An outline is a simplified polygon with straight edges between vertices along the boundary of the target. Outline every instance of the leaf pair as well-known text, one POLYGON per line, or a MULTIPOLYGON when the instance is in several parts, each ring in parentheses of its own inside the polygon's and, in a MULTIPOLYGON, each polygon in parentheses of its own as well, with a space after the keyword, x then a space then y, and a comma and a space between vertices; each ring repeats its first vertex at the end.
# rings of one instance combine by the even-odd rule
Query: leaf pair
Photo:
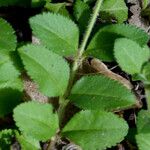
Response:
MULTIPOLYGON (((121 84, 106 77, 100 76, 87 76, 80 79, 74 86, 71 92, 69 99, 77 105, 83 109, 90 109, 88 110, 82 111, 75 115, 62 131, 62 135, 67 137, 71 139, 81 146, 85 149, 91 148, 93 140, 87 144, 87 140, 94 136, 100 137, 98 138, 102 140, 106 139, 101 143, 99 140, 94 142, 94 149, 97 148, 103 149, 104 148, 109 147, 121 141, 123 137, 127 134, 127 127, 126 123, 111 113, 105 112, 102 110, 115 110, 120 108, 125 108, 134 104, 135 104, 135 98, 132 93, 121 84), (121 129, 117 132, 118 136, 112 137, 114 139, 111 144, 109 137, 110 129, 113 133, 114 131, 112 130, 117 128, 121 129), (86 121, 87 126, 81 130, 81 126, 78 126, 79 122, 83 125, 86 121), (117 124, 116 128, 108 128, 117 124), (106 143, 107 139, 108 139, 110 143, 106 143), (100 131, 104 131, 102 135, 100 131), (103 120, 104 124, 100 121, 103 120), (106 128, 103 127, 107 124, 106 128), (113 96, 115 91, 115 97, 113 96), (112 120, 109 120, 111 116, 112 120), (83 137, 80 139, 77 137, 83 137), (103 111, 98 111, 100 109, 103 111), (96 118, 98 118, 97 123, 96 118)), ((68 24, 72 24, 72 22, 65 18, 59 15, 53 14, 45 14, 34 17, 30 20, 33 31, 40 39, 42 41, 42 35, 47 41, 42 43, 49 49, 43 47, 30 44, 19 49, 19 53, 27 71, 31 78, 38 83, 40 90, 46 95, 50 97, 62 96, 66 90, 69 78, 69 66, 66 62, 60 55, 70 54, 72 50, 74 54, 77 43, 75 39, 74 42, 70 43, 72 41, 75 34, 69 34, 72 33, 76 33, 77 35, 77 30, 74 32, 71 27, 70 33, 65 29, 69 28, 68 24), (67 35, 71 39, 66 41, 67 35), (41 24, 41 20, 46 24, 41 24), (72 45, 70 48, 67 44, 72 45), (65 53, 63 48, 66 47, 65 53), (61 37, 65 32, 66 34, 61 37), (48 32, 48 36, 46 36, 48 32), (56 52, 57 54, 53 53, 56 52)), ((32 103, 26 103, 19 106, 14 110, 14 117, 17 125, 24 134, 30 134, 29 131, 33 130, 32 134, 33 138, 40 140, 46 140, 52 136, 51 132, 49 132, 48 136, 44 138, 43 133, 45 133, 48 128, 42 129, 39 134, 35 131, 41 127, 44 121, 40 118, 46 118, 44 116, 50 114, 49 118, 54 118, 52 112, 46 112, 42 114, 40 110, 44 110, 46 106, 41 107, 31 102, 32 103), (30 122, 36 126, 33 127, 25 126, 25 122, 30 122), (39 119, 37 116, 37 113, 41 114, 39 119), (31 115, 30 119, 26 116, 30 116, 31 115), (25 117, 25 120, 21 119, 25 117), (30 112, 31 109, 32 114, 30 112)), ((52 119, 49 128, 56 132, 56 128, 58 127, 58 123, 55 122, 55 127, 51 125, 54 119, 52 119)), ((77 27, 74 25, 73 30, 77 27)))
MULTIPOLYGON (((43 47, 39 46, 32 45, 28 45, 21 48, 20 48, 19 52, 24 64, 27 71, 31 78, 38 83, 41 92, 50 97, 62 96, 66 90, 69 78, 69 67, 65 60, 56 54, 50 51, 43 47)), ((100 76, 88 76, 80 79, 75 85, 71 93, 70 100, 72 101, 78 106, 85 109, 100 109, 109 110, 118 109, 121 107, 127 107, 133 105, 135 102, 135 98, 131 92, 119 83, 110 79, 106 77, 100 76), (114 95, 114 91, 115 93, 115 98, 114 95)))
MULTIPOLYGON (((125 135, 126 135, 128 130, 128 126, 126 122, 124 120, 113 114, 102 111, 97 111, 85 110, 87 111, 82 111, 76 114, 67 124, 64 128, 61 133, 62 136, 70 139, 83 148, 83 150, 87 150, 104 149, 108 147, 110 147, 121 141, 125 135)), ((36 102, 29 102, 20 105, 15 108, 14 113, 14 119, 16 122, 16 124, 22 132, 23 135, 17 135, 17 137, 23 149, 32 148, 36 150, 40 148, 39 147, 38 141, 45 141, 49 139, 53 136, 55 135, 56 131, 58 128, 58 117, 54 114, 52 112, 52 107, 48 104, 40 104, 36 102)))
MULTIPOLYGON (((64 17, 59 15, 53 14, 48 13, 48 14, 39 15, 34 17, 30 20, 33 31, 36 35, 41 36, 45 36, 45 40, 47 47, 52 49, 49 50, 41 46, 29 45, 23 47, 18 50, 25 66, 25 68, 33 80, 37 82, 41 91, 46 95, 50 97, 62 96, 66 90, 69 78, 69 66, 62 57, 61 57, 51 51, 59 52, 59 54, 63 55, 68 53, 67 48, 65 53, 62 53, 61 48, 60 49, 56 46, 59 45, 63 48, 63 44, 67 44, 66 43, 65 35, 66 36, 70 37, 69 43, 77 45, 76 39, 71 43, 72 38, 73 40, 74 34, 72 33, 78 33, 75 25, 69 30, 70 34, 66 29, 73 23, 64 17), (44 29, 44 34, 42 29, 46 28, 48 32, 49 36, 47 37, 44 29), (55 41, 54 38, 60 38, 61 36, 62 41, 55 41), (53 36, 54 31, 56 33, 57 36, 53 36), (49 47, 48 44, 52 45, 49 47), (52 31, 50 30, 55 29, 52 31), (62 36, 60 35, 65 34, 62 36), (40 26, 37 25, 40 24, 40 26)), ((132 93, 120 84, 108 78, 100 76, 90 76, 81 78, 73 88, 71 93, 70 100, 74 102, 78 106, 85 109, 96 109, 113 110, 122 107, 127 107, 133 105, 135 102, 135 98, 132 93), (106 88, 111 87, 109 91, 106 88), (120 91, 114 90, 120 88, 120 91), (115 91, 116 97, 113 96, 115 91)), ((75 54, 75 48, 74 51, 75 54)))

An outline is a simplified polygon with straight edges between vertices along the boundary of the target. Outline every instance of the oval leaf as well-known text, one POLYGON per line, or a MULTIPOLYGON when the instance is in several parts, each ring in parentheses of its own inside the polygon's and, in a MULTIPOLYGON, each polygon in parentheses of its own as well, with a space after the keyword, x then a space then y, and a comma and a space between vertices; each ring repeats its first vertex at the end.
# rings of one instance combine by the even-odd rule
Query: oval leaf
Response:
POLYGON ((78 46, 79 32, 77 27, 74 22, 73 22, 67 18, 58 14, 49 13, 45 13, 41 15, 38 15, 30 19, 30 23, 33 31, 33 34, 38 38, 39 38, 42 43, 43 44, 48 48, 56 53, 57 53, 64 56, 65 55, 72 55, 76 53, 78 48, 78 46))
POLYGON ((53 97, 63 95, 68 83, 69 77, 69 67, 66 61, 60 56, 52 52, 41 46, 32 45, 28 45, 19 49, 19 52, 26 70, 33 80, 38 83, 39 87, 40 90, 46 95, 50 97, 53 97))
POLYGON ((95 111, 85 110, 87 111, 82 111, 75 115, 67 124, 64 128, 62 132, 62 135, 70 139, 74 142, 79 145, 84 149, 82 150, 94 150, 98 149, 102 150, 115 145, 123 140, 124 136, 126 136, 126 135, 128 131, 128 126, 124 120, 115 115, 114 114, 102 111, 95 111))
POLYGON ((49 139, 55 134, 57 129, 58 129, 58 118, 56 114, 53 114, 53 110, 51 105, 34 102, 27 102, 29 103, 24 103, 20 105, 17 106, 14 110, 14 114, 13 116, 17 126, 19 127, 20 131, 22 131, 24 135, 30 136, 38 140, 40 140, 45 141, 49 139))
POLYGON ((113 25, 109 25, 102 28, 98 31, 91 41, 86 51, 87 55, 90 55, 105 61, 113 61, 114 59, 113 51, 114 47, 115 40, 118 38, 123 37, 124 37, 128 38, 137 42, 142 46, 146 44, 148 44, 147 43, 149 39, 149 35, 141 29, 131 25, 119 24, 115 24, 113 25))
POLYGON ((121 108, 125 108, 133 105, 136 101, 135 97, 131 92, 130 90, 129 90, 124 86, 118 82, 107 77, 103 76, 97 76, 86 76, 81 78, 74 86, 71 92, 70 100, 73 101, 74 104, 81 108, 86 109, 93 109, 112 110, 116 110, 121 108))
POLYGON ((16 36, 15 36, 13 28, 11 27, 9 23, 7 23, 4 19, 0 18, 0 52, 1 50, 8 51, 14 51, 16 48, 16 36))
POLYGON ((115 57, 119 65, 122 69, 124 71, 128 73, 133 75, 134 74, 140 74, 141 72, 142 66, 147 60, 148 62, 149 55, 150 57, 150 52, 149 48, 145 47, 144 48, 140 47, 137 43, 131 40, 125 38, 121 38, 116 40, 114 48, 115 57))

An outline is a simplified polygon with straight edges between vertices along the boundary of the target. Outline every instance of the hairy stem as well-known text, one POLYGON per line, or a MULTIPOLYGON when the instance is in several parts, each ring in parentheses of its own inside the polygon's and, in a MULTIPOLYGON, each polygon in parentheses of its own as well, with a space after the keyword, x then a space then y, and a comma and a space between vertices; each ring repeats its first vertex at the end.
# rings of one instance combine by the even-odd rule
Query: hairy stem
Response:
MULTIPOLYGON (((104 0, 97 0, 97 1, 93 10, 93 13, 89 22, 89 24, 86 31, 84 36, 83 39, 83 40, 80 46, 77 54, 74 61, 71 72, 69 83, 66 91, 63 97, 64 97, 64 100, 66 100, 69 95, 71 91, 71 89, 73 85, 76 74, 79 67, 82 63, 83 59, 83 56, 82 56, 86 47, 87 43, 93 28, 96 21, 97 17, 99 13, 100 8, 103 1, 104 0)), ((61 105, 59 110, 61 111, 61 107, 62 107, 61 105)), ((65 110, 64 106, 63 108, 63 112, 65 110)), ((62 114, 58 113, 61 115, 64 115, 62 114)), ((62 117, 63 116, 59 117, 62 118, 62 117)))
POLYGON ((99 13, 100 8, 103 1, 104 0, 97 0, 97 1, 93 10, 93 14, 92 15, 88 26, 83 38, 83 40, 79 48, 76 58, 75 58, 71 72, 70 79, 68 86, 68 87, 64 96, 65 99, 70 93, 71 88, 72 88, 75 76, 78 69, 82 62, 83 58, 82 56, 84 52, 86 46, 91 33, 95 23, 98 15, 99 13))

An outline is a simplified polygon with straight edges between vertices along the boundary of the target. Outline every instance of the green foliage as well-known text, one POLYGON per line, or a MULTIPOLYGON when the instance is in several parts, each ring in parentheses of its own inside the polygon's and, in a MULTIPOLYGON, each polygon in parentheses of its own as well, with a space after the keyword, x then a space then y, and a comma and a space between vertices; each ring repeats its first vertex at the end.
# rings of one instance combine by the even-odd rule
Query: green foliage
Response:
POLYGON ((0 82, 6 81, 18 78, 20 74, 19 70, 18 70, 14 64, 14 61, 11 59, 13 59, 12 57, 12 53, 9 53, 4 51, 0 51, 0 74, 1 74, 0 78, 0 82))
POLYGON ((2 82, 0 82, 0 89, 7 88, 17 89, 17 90, 21 92, 22 90, 23 92, 23 84, 21 79, 20 78, 16 78, 16 79, 2 82))
POLYGON ((47 0, 1 0, 0 3, 0 7, 16 6, 27 7, 40 7, 44 5, 46 1, 47 0))
POLYGON ((124 1, 125 0, 104 0, 103 4, 100 11, 101 17, 102 18, 107 20, 113 18, 117 20, 119 24, 120 23, 121 23, 127 20, 128 16, 128 9, 124 1))
POLYGON ((150 112, 148 111, 143 110, 138 113, 137 124, 137 128, 138 134, 136 136, 137 143, 139 148, 139 150, 147 150, 149 148, 150 144, 149 145, 150 135, 150 112))
POLYGON ((143 0, 142 3, 142 8, 145 9, 148 5, 150 2, 149 0, 143 0))
POLYGON ((90 16, 91 12, 90 8, 87 4, 80 0, 76 0, 74 6, 74 15, 79 25, 79 26, 81 33, 83 33, 88 23, 90 16))
POLYGON ((10 80, 6 82, 7 81, 3 82, 0 82, 0 117, 2 117, 7 114, 11 112, 12 112, 13 108, 21 102, 22 92, 23 88, 22 81, 20 79, 16 79, 14 80, 10 80))
POLYGON ((137 123, 137 127, 138 133, 145 133, 145 134, 150 132, 150 112, 145 110, 141 110, 138 114, 137 123))
POLYGON ((81 108, 86 109, 93 109, 112 110, 116 110, 121 108, 125 108, 133 105, 136 101, 134 96, 131 92, 131 91, 117 81, 116 81, 104 76, 96 75, 98 76, 86 76, 81 78, 74 86, 71 92, 70 100, 76 105, 81 108))
POLYGON ((128 73, 133 75, 136 74, 140 74, 142 69, 142 65, 148 60, 150 56, 150 52, 149 48, 143 47, 145 48, 140 47, 137 43, 131 40, 124 38, 120 38, 115 41, 114 50, 115 54, 114 54, 116 59, 118 63, 122 69, 123 70, 128 73), (128 57, 128 61, 127 59, 128 57))
POLYGON ((0 3, 0 7, 9 6, 17 6, 15 5, 20 6, 25 6, 23 7, 28 6, 30 5, 30 1, 32 0, 21 0, 21 3, 20 0, 1 0, 0 3))
POLYGON ((31 137, 27 136, 19 135, 19 133, 17 133, 17 139, 21 146, 21 149, 24 150, 40 150, 41 149, 40 146, 39 141, 31 137))
POLYGON ((21 132, 26 135, 29 136, 33 137, 35 139, 45 141, 49 139, 54 135, 55 135, 56 131, 58 128, 58 119, 57 115, 53 113, 52 106, 48 104, 44 104, 36 102, 29 102, 18 105, 14 110, 14 116, 13 116, 17 126, 18 126, 21 132))
MULTIPOLYGON (((113 19, 117 21, 119 23, 121 23, 127 20, 128 16, 128 9, 124 1, 125 0, 104 0, 102 5, 100 9, 100 18, 101 18, 107 21, 111 21, 113 19)), ((96 0, 83 0, 83 2, 91 4, 89 3, 91 3, 95 1, 96 0)))
MULTIPOLYGON (((120 116, 124 117, 124 110, 132 108, 138 110, 137 98, 132 92, 132 85, 122 77, 112 72, 108 62, 108 68, 102 63, 98 67, 97 75, 84 75, 84 62, 91 56, 96 57, 104 61, 117 61, 122 70, 131 75, 132 80, 139 80, 143 81, 145 88, 142 92, 145 91, 148 109, 150 106, 150 64, 149 60, 150 54, 150 50, 147 44, 149 40, 149 35, 142 30, 130 25, 124 24, 115 24, 106 26, 102 28, 98 25, 104 26, 103 22, 109 23, 115 20, 120 23, 124 22, 128 17, 128 10, 124 0, 94 0, 59 1, 44 0, 1 0, 0 7, 6 7, 2 9, 2 16, 14 21, 14 18, 9 17, 9 8, 28 7, 28 8, 19 8, 19 12, 29 11, 24 17, 26 25, 26 19, 32 15, 43 12, 33 17, 28 21, 34 35, 29 36, 38 40, 38 44, 30 44, 24 45, 25 41, 17 43, 15 32, 9 23, 3 19, 0 19, 0 111, 0 121, 1 129, 3 129, 3 121, 5 128, 5 123, 16 129, 15 131, 10 129, 0 131, 0 149, 12 149, 12 144, 17 141, 23 150, 39 150, 43 148, 40 144, 53 144, 57 138, 65 138, 72 142, 81 146, 83 150, 101 150, 109 148, 124 140, 126 135, 129 141, 135 142, 135 137, 138 146, 140 150, 148 150, 150 146, 149 142, 150 138, 150 111, 141 111, 138 115, 137 124, 137 128, 131 128, 128 134, 128 126, 125 120, 109 111, 118 112, 120 116), (22 100, 26 100, 28 93, 25 89, 29 86, 24 78, 26 74, 37 83, 37 85, 41 92, 49 98, 55 99, 54 108, 49 104, 41 103, 34 101, 27 102, 20 104, 22 100), (77 105, 78 109, 67 110, 73 105, 77 105), (91 7, 96 1, 96 4, 93 10, 93 15, 91 7), (13 118, 15 125, 11 118, 13 109, 13 118), (77 26, 73 21, 77 22, 79 30, 77 26), (33 7, 40 7, 34 10, 33 7), (100 73, 105 74, 106 76, 98 74, 100 73), (57 115, 53 112, 57 110, 57 115), (4 10, 8 10, 6 14, 4 10), (130 88, 127 87, 129 83, 130 88), (99 26, 99 31, 97 32, 99 26)), ((15 22, 17 28, 18 38, 20 42, 20 32, 22 40, 26 31, 26 26, 21 29, 15 22)), ((96 74, 93 69, 97 67, 92 58, 88 65, 95 66, 88 70, 87 73, 96 74)), ((35 84, 33 89, 40 98, 42 94, 37 92, 35 84)), ((148 1, 144 0, 143 3, 146 12, 148 1)), ((33 43, 37 42, 33 38, 33 43)), ((44 149, 49 149, 50 145, 44 149)))
POLYGON ((1 130, 0 133, 0 150, 3 150, 10 149, 10 146, 12 142, 12 138, 14 137, 14 134, 12 130, 10 129, 4 129, 6 130, 1 130))
POLYGON ((0 32, 1 36, 0 37, 0 51, 6 51, 6 52, 10 51, 14 51, 16 48, 16 36, 14 35, 14 31, 10 24, 5 21, 4 19, 0 18, 0 30, 1 28, 0 32))
POLYGON ((96 0, 82 0, 83 2, 87 3, 91 3, 96 0))
POLYGON ((38 15, 30 19, 30 23, 33 31, 33 33, 36 37, 40 39, 40 42, 52 51, 54 51, 54 52, 64 56, 68 55, 72 55, 76 53, 78 48, 78 46, 79 32, 77 27, 74 22, 73 23, 70 19, 66 18, 65 17, 58 14, 48 13, 44 13, 39 15, 38 15))
POLYGON ((150 142, 149 144, 150 138, 150 133, 148 134, 141 134, 143 133, 136 135, 137 144, 139 149, 140 150, 148 150, 150 146, 150 142))
POLYGON ((97 111, 85 110, 87 111, 82 111, 76 114, 67 124, 64 128, 62 132, 63 136, 65 136, 72 140, 74 142, 79 145, 84 149, 82 150, 91 150, 100 149, 100 150, 108 148, 115 145, 117 143, 121 142, 126 135, 128 131, 128 126, 124 120, 113 114, 102 111, 97 111))
POLYGON ((136 26, 121 24, 116 24, 114 25, 109 25, 104 27, 100 29, 99 30, 96 34, 92 39, 90 43, 87 48, 86 54, 89 55, 90 55, 105 61, 113 61, 114 59, 113 51, 115 40, 118 38, 125 37, 137 42, 139 44, 142 46, 148 43, 149 38, 148 34, 141 29, 134 27, 136 26))
POLYGON ((69 67, 66 61, 60 56, 56 54, 41 46, 33 45, 28 45, 20 48, 19 51, 20 55, 26 70, 33 80, 37 82, 39 86, 39 89, 46 95, 50 97, 53 97, 63 95, 65 90, 66 90, 69 78, 69 67))
POLYGON ((150 85, 150 62, 146 63, 148 64, 145 64, 142 70, 142 74, 143 74, 145 81, 144 79, 144 83, 150 85))
MULTIPOLYGON (((37 7, 43 7, 46 3, 47 0, 31 0, 30 1, 30 7, 34 7, 32 8, 37 7)), ((50 2, 52 0, 48 0, 50 2)), ((29 1, 29 0, 28 0, 28 1, 29 1)))
POLYGON ((46 5, 44 7, 51 12, 57 13, 67 17, 70 17, 70 15, 67 9, 66 8, 66 4, 64 3, 46 3, 46 5))
POLYGON ((145 93, 147 102, 147 106, 149 110, 150 108, 150 86, 145 86, 145 93))

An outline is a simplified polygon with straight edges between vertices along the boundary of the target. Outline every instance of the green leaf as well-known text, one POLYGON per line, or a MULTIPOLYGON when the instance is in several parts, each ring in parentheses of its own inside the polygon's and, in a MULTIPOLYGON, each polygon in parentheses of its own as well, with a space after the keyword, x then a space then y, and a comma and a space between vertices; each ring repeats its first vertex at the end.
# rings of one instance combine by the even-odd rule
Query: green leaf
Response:
POLYGON ((150 138, 150 111, 143 110, 139 112, 138 115, 137 122, 137 126, 138 134, 136 136, 137 146, 138 144, 139 150, 148 150, 150 146, 149 142, 150 138))
POLYGON ((100 14, 103 19, 113 18, 117 20, 119 24, 120 23, 121 23, 127 20, 128 16, 128 9, 124 1, 125 0, 104 0, 100 11, 100 14))
POLYGON ((73 22, 67 18, 58 14, 48 13, 44 13, 42 14, 41 14, 31 18, 30 21, 31 26, 33 31, 33 33, 36 37, 40 39, 40 42, 52 51, 53 51, 58 54, 65 56, 66 55, 72 55, 76 53, 78 48, 79 32, 77 27, 74 22, 73 22))
POLYGON ((21 146, 21 149, 24 150, 40 150, 41 148, 40 149, 40 145, 39 141, 31 137, 27 136, 25 136, 17 134, 17 139, 21 146))
POLYGON ((142 72, 142 73, 147 81, 144 81, 150 84, 150 62, 148 62, 148 63, 144 65, 142 72))
MULTIPOLYGON (((29 0, 31 1, 30 4, 33 8, 36 7, 42 7, 46 4, 46 0, 29 0)), ((50 2, 51 0, 48 1, 50 2)))
POLYGON ((12 139, 14 136, 14 134, 12 130, 10 129, 4 129, 6 130, 1 130, 0 133, 0 150, 5 150, 10 149, 10 145, 12 144, 12 139))
POLYGON ((21 80, 19 79, 14 79, 16 80, 12 80, 5 82, 0 82, 0 117, 2 117, 7 114, 12 112, 13 108, 16 106, 21 102, 22 98, 21 99, 22 95, 23 85, 21 80))
POLYGON ((150 133, 150 111, 142 110, 138 113, 137 123, 137 127, 138 133, 144 133, 142 134, 150 133))
POLYGON ((52 12, 55 13, 60 14, 69 18, 70 18, 70 15, 67 9, 66 8, 66 3, 48 3, 50 2, 46 3, 46 5, 44 6, 47 10, 52 12))
POLYGON ((5 21, 4 19, 0 18, 0 36, 1 34, 0 39, 0 51, 8 51, 6 52, 10 51, 14 51, 16 48, 16 37, 14 33, 14 31, 10 24, 5 21))
POLYGON ((22 92, 23 90, 23 83, 21 79, 19 78, 17 78, 13 80, 3 81, 5 82, 0 82, 0 89, 7 88, 17 89, 18 91, 22 92))
POLYGON ((150 147, 150 141, 149 143, 150 139, 150 133, 148 134, 140 134, 136 135, 136 140, 139 150, 148 150, 150 147))
POLYGON ((96 1, 97 0, 81 0, 85 3, 86 3, 90 4, 96 1))
POLYGON ((108 148, 115 145, 123 140, 124 136, 126 136, 126 135, 128 131, 128 126, 126 122, 121 118, 111 113, 106 112, 102 111, 95 111, 85 110, 87 111, 82 111, 75 115, 67 124, 64 128, 62 132, 62 135, 68 138, 74 142, 79 145, 84 149, 82 150, 94 150, 98 149, 100 150, 108 148))
POLYGON ((56 131, 58 128, 58 119, 57 115, 53 113, 53 110, 51 105, 49 104, 44 104, 36 102, 27 102, 29 103, 24 103, 17 106, 14 110, 14 114, 13 116, 17 126, 18 126, 21 132, 26 135, 29 136, 33 137, 35 139, 45 141, 49 139, 53 136, 55 135, 56 131))
POLYGON ((146 100, 147 104, 148 109, 150 109, 150 86, 145 86, 145 92, 146 98, 147 102, 146 100))
POLYGON ((87 4, 80 0, 76 0, 78 1, 75 1, 74 8, 74 15, 76 19, 79 24, 79 27, 82 34, 86 28, 86 27, 88 24, 88 23, 90 16, 91 12, 90 8, 87 4))
POLYGON ((93 38, 88 46, 87 51, 86 50, 87 55, 90 55, 105 61, 113 61, 114 59, 113 51, 114 45, 115 40, 118 38, 125 37, 135 41, 142 46, 147 44, 147 43, 149 39, 149 35, 141 29, 131 25, 119 24, 116 24, 112 25, 108 25, 100 29, 93 38))
POLYGON ((143 0, 142 3, 142 9, 145 9, 148 5, 150 2, 149 0, 143 0))
POLYGON ((38 83, 40 91, 44 93, 46 95, 50 97, 53 97, 63 95, 67 87, 68 82, 69 78, 69 66, 65 60, 60 56, 56 54, 41 46, 33 45, 28 45, 20 48, 19 51, 20 55, 26 70, 27 70, 27 72, 31 77, 34 81, 38 83))
POLYGON ((12 54, 7 52, 0 51, 0 76, 1 74, 0 78, 0 82, 5 81, 12 80, 18 78, 20 74, 19 70, 18 70, 14 64, 14 61, 12 59, 12 54))
POLYGON ((142 65, 147 61, 150 55, 150 51, 149 49, 144 47, 145 48, 140 47, 137 43, 131 40, 124 38, 120 38, 115 41, 114 50, 114 54, 117 61, 119 65, 122 69, 124 71, 128 73, 133 75, 136 74, 140 74, 142 69, 142 65))
POLYGON ((79 107, 85 109, 113 110, 116 110, 122 108, 126 108, 136 103, 136 101, 135 97, 131 92, 131 91, 117 81, 116 81, 104 76, 96 75, 98 76, 86 76, 81 78, 74 86, 71 92, 71 96, 69 97, 72 102, 79 107))
POLYGON ((22 1, 18 0, 1 0, 0 3, 0 7, 13 6, 29 7, 33 6, 31 7, 41 7, 45 4, 45 0, 20 0, 22 1))
POLYGON ((28 6, 30 5, 30 1, 32 0, 21 0, 21 3, 20 0, 1 0, 0 3, 0 7, 11 6, 25 6, 23 7, 28 6))

